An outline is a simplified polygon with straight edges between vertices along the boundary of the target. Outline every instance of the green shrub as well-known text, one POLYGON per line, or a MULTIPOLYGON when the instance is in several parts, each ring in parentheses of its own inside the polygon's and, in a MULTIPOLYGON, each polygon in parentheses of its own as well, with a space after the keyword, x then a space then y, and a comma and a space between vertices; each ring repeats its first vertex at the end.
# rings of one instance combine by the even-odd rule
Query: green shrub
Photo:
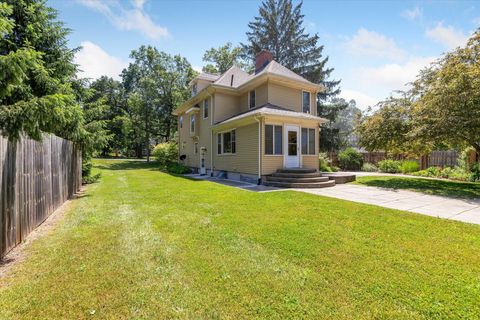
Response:
POLYGON ((166 165, 166 171, 170 173, 177 174, 184 174, 191 173, 191 169, 190 168, 183 165, 184 164, 176 163, 170 163, 166 165))
POLYGON ((161 143, 155 146, 153 150, 152 154, 156 159, 162 168, 163 167, 164 167, 171 163, 176 163, 178 160, 178 147, 176 143, 174 142, 164 142, 166 143, 161 143))
POLYGON ((480 165, 478 162, 471 167, 471 175, 469 180, 472 182, 479 182, 480 180, 480 165))
POLYGON ((361 171, 370 172, 377 172, 378 170, 377 166, 373 165, 375 164, 369 163, 364 163, 361 169, 361 171))
POLYGON ((378 161, 378 166, 380 171, 386 173, 399 173, 400 171, 401 162, 396 160, 387 159, 379 162, 378 161))
POLYGON ((415 172, 419 170, 419 166, 418 162, 414 161, 403 161, 400 166, 400 171, 405 174, 415 172))
POLYGON ((94 175, 90 175, 83 177, 82 178, 82 183, 85 184, 91 184, 96 182, 100 180, 101 176, 101 173, 98 173, 94 175))
POLYGON ((325 153, 319 153, 319 170, 322 172, 332 172, 331 164, 327 154, 325 153))
POLYGON ((338 154, 338 159, 340 167, 344 170, 360 170, 363 164, 363 157, 361 153, 352 148, 348 148, 338 154))

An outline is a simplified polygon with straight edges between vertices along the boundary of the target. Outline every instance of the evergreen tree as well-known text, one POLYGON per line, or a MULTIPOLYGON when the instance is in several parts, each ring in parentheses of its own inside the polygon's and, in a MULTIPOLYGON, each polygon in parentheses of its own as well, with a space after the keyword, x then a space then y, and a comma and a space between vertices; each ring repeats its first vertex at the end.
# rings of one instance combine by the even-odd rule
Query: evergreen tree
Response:
POLYGON ((17 139, 22 132, 36 139, 41 139, 41 132, 50 132, 75 141, 81 141, 87 133, 83 128, 83 115, 82 110, 76 100, 75 94, 70 82, 75 79, 76 69, 73 59, 75 51, 68 48, 66 37, 71 31, 64 27, 62 22, 57 21, 57 12, 53 9, 45 6, 45 1, 37 0, 6 0, 0 4, 0 31, 1 35, 0 44, 0 130, 11 139, 17 139))
POLYGON ((318 34, 311 35, 306 32, 303 23, 304 16, 301 11, 302 7, 302 1, 294 7, 291 0, 265 0, 259 9, 259 16, 255 17, 253 21, 248 24, 249 30, 246 34, 249 41, 245 44, 241 44, 244 58, 254 61, 256 54, 263 49, 270 51, 276 61, 312 82, 324 85, 327 90, 318 97, 324 99, 337 95, 340 92, 338 86, 340 81, 328 80, 334 68, 327 68, 328 57, 323 57, 323 53, 324 46, 318 44, 319 38, 318 34))

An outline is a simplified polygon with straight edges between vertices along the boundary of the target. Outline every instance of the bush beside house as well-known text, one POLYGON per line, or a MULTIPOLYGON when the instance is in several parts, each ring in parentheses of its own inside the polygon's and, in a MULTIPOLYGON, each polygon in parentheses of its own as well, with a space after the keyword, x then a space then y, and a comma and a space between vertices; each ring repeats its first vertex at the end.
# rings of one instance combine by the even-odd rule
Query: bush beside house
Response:
POLYGON ((190 168, 187 167, 182 164, 178 163, 178 147, 177 143, 173 142, 165 142, 157 145, 153 148, 152 154, 156 159, 160 166, 160 169, 167 172, 177 174, 183 174, 191 172, 190 168))

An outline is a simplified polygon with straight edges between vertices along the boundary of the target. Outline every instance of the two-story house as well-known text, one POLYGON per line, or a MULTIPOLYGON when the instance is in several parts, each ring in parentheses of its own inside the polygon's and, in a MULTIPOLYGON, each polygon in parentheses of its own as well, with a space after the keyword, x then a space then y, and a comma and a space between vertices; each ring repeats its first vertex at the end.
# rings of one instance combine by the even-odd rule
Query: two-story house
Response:
POLYGON ((316 96, 324 88, 307 80, 273 60, 270 52, 264 50, 257 55, 254 75, 247 73, 235 66, 221 75, 202 73, 191 82, 192 97, 176 109, 174 114, 178 116, 178 136, 180 161, 202 174, 222 175, 231 179, 263 182, 266 176, 285 168, 307 168, 317 172, 319 166, 318 157, 319 135, 320 125, 327 120, 316 116, 316 96))

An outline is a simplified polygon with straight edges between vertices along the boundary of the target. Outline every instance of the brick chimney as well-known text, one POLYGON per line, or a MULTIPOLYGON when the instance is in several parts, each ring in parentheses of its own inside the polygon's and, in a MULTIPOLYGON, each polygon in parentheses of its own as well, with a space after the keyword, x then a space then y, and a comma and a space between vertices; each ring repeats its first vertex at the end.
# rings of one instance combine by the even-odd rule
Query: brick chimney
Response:
POLYGON ((271 53, 267 50, 264 49, 260 51, 256 56, 255 73, 259 73, 269 62, 273 60, 273 57, 271 53))

